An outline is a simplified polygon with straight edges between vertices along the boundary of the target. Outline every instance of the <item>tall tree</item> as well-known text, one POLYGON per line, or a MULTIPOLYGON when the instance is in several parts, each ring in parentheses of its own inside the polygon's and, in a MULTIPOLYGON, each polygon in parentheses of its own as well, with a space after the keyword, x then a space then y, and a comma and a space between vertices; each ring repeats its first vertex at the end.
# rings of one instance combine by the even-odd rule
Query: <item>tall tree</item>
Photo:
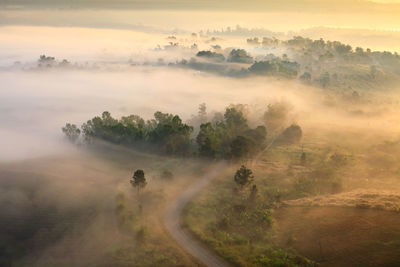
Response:
POLYGON ((80 135, 81 131, 75 124, 66 123, 65 127, 62 128, 62 131, 71 142, 76 142, 78 139, 80 135))
POLYGON ((198 116, 200 123, 205 123, 207 120, 207 110, 206 105, 207 104, 203 103, 199 105, 199 106, 198 116))
POLYGON ((235 173, 234 180, 238 186, 242 189, 248 185, 251 184, 254 178, 254 177, 251 170, 242 165, 240 169, 235 173))
POLYGON ((133 176, 130 182, 133 187, 137 189, 138 195, 140 191, 140 189, 144 188, 147 184, 145 176, 144 171, 140 169, 139 169, 135 171, 133 176))

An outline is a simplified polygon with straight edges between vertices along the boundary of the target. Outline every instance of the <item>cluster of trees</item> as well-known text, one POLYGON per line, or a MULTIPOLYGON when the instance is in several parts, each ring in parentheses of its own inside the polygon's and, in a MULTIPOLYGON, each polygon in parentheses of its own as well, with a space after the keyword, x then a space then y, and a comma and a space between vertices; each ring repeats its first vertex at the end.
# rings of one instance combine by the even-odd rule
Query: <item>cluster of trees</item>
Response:
POLYGON ((253 37, 255 38, 251 38, 247 39, 247 43, 251 45, 256 45, 271 46, 275 46, 279 45, 280 41, 274 37, 273 38, 263 37, 262 41, 257 37, 253 37))
MULTIPOLYGON (((226 61, 228 62, 249 64, 253 63, 254 59, 248 54, 246 50, 242 49, 232 49, 229 53, 228 57, 226 61)), ((217 62, 223 62, 225 61, 225 57, 223 54, 210 51, 202 50, 204 51, 199 51, 196 55, 197 57, 209 59, 209 60, 217 62)))
POLYGON ((200 58, 204 58, 208 60, 206 61, 197 61, 196 58, 192 58, 188 61, 184 59, 177 63, 178 66, 185 67, 189 67, 189 68, 201 71, 216 73, 216 74, 223 75, 225 74, 227 70, 227 66, 223 64, 219 64, 221 63, 217 58, 211 57, 211 58, 204 56, 200 56, 200 58))
MULTIPOLYGON (((211 35, 211 34, 219 36, 252 36, 256 35, 267 36, 280 36, 284 37, 285 35, 284 33, 278 32, 272 32, 272 31, 261 28, 249 28, 243 27, 239 25, 235 25, 237 26, 233 28, 228 26, 226 29, 217 30, 213 30, 213 31, 208 30, 205 32, 207 35, 211 35)), ((200 34, 204 34, 203 30, 202 32, 201 30, 200 34)))
POLYGON ((60 62, 59 62, 53 57, 44 55, 40 55, 39 59, 38 60, 38 66, 39 68, 44 67, 50 68, 51 67, 65 67, 70 66, 70 62, 68 60, 64 59, 60 62))
MULTIPOLYGON (((191 141, 190 136, 193 131, 193 127, 183 123, 179 116, 167 113, 157 112, 154 115, 154 119, 147 121, 136 115, 131 115, 126 117, 122 117, 120 120, 113 118, 109 112, 103 112, 101 117, 97 116, 83 124, 81 128, 84 139, 89 142, 95 138, 105 140, 114 143, 128 145, 146 144, 155 147, 161 151, 170 154, 184 154, 189 152, 190 145, 191 141)), ((75 125, 67 123, 63 131, 72 142, 78 139, 80 133, 75 125)))
POLYGON ((313 83, 324 88, 331 86, 342 86, 347 87, 354 84, 354 80, 360 79, 373 81, 382 73, 388 72, 400 75, 400 54, 386 51, 373 51, 369 48, 365 49, 358 47, 353 48, 352 46, 336 41, 325 41, 323 38, 315 40, 298 36, 296 36, 288 40, 281 40, 274 38, 265 37, 261 40, 256 37, 247 39, 247 44, 267 47, 284 49, 290 53, 293 62, 289 62, 287 58, 283 57, 281 61, 277 61, 266 59, 255 63, 249 70, 252 73, 259 75, 274 75, 283 73, 286 76, 294 78, 298 77, 302 81, 306 83, 313 83), (341 67, 350 64, 354 66, 351 73, 347 70, 341 67))
POLYGON ((269 131, 277 132, 278 131, 285 125, 288 119, 290 108, 289 104, 288 104, 284 102, 278 102, 267 105, 267 110, 266 110, 263 116, 264 123, 267 127, 269 131))
POLYGON ((253 58, 248 54, 246 50, 242 49, 232 49, 230 53, 227 61, 229 62, 240 63, 244 63, 249 64, 253 63, 253 58))
POLYGON ((265 61, 259 61, 254 63, 249 69, 250 73, 256 74, 259 75, 279 75, 284 76, 290 78, 295 78, 297 77, 300 66, 297 62, 293 62, 286 60, 281 60, 280 58, 276 58, 276 59, 265 61))
POLYGON ((195 55, 198 57, 204 58, 218 62, 224 62, 225 60, 225 58, 223 54, 218 53, 210 51, 200 51, 195 55))
POLYGON ((330 74, 329 71, 338 71, 332 69, 340 63, 349 64, 358 64, 365 65, 369 71, 364 78, 375 79, 379 71, 378 72, 377 66, 384 71, 400 74, 400 54, 386 51, 372 51, 370 48, 364 49, 360 47, 353 48, 352 46, 336 41, 326 41, 322 39, 316 40, 297 36, 287 41, 282 41, 281 45, 294 51, 298 61, 302 62, 305 68, 309 66, 308 74, 306 74, 302 78, 306 80, 311 80, 309 76, 312 74, 312 66, 322 69, 316 75, 316 81, 319 82, 324 88, 331 83, 335 78, 336 73, 330 74), (330 69, 328 65, 332 65, 330 69))
MULTIPOLYGON (((251 129, 245 116, 243 105, 232 105, 227 108, 224 114, 216 113, 212 121, 208 121, 205 104, 201 104, 198 116, 192 120, 200 124, 196 138, 192 139, 194 127, 182 122, 179 116, 167 113, 156 112, 153 119, 147 121, 136 115, 125 116, 119 119, 113 118, 109 112, 103 112, 101 116, 96 116, 82 125, 80 130, 75 124, 67 123, 61 130, 71 142, 77 142, 81 135, 85 141, 89 143, 96 139, 100 139, 113 143, 139 148, 153 149, 168 154, 182 155, 195 154, 204 157, 219 159, 228 159, 239 160, 248 158, 263 150, 266 146, 267 130, 264 124, 251 129)), ((288 107, 283 103, 277 103, 269 106, 264 115, 264 122, 275 136, 274 140, 279 144, 296 143, 300 141, 302 134, 301 128, 295 124, 284 130, 288 114, 288 107)))
POLYGON ((296 78, 300 69, 300 64, 295 61, 290 61, 286 55, 281 58, 271 54, 266 57, 263 60, 254 62, 254 58, 244 49, 232 49, 226 59, 223 54, 207 50, 199 51, 196 55, 196 57, 189 60, 183 60, 177 63, 178 65, 202 71, 212 72, 221 75, 237 77, 244 77, 252 74, 257 75, 279 76, 289 78, 296 78), (233 63, 252 64, 250 67, 246 68, 229 64, 220 64, 223 63, 233 63), (206 59, 202 61, 197 61, 196 59, 197 58, 206 59))
POLYGON ((77 141, 81 133, 81 131, 77 126, 73 124, 67 123, 63 128, 62 126, 62 131, 66 136, 69 140, 69 141, 73 142, 73 143, 77 141))
POLYGON ((226 109, 223 119, 213 122, 209 122, 201 124, 199 133, 196 139, 199 148, 199 153, 201 156, 213 158, 231 158, 237 160, 248 157, 260 151, 264 147, 267 134, 266 128, 263 126, 259 126, 253 129, 248 126, 247 120, 240 109, 233 107, 231 107, 226 109))

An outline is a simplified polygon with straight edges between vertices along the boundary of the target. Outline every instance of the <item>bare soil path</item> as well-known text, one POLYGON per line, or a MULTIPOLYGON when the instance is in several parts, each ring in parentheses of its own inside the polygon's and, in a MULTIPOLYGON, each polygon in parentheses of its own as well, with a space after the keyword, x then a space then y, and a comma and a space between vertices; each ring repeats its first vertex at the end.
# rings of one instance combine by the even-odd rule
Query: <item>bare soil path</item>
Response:
POLYGON ((165 224, 167 229, 174 239, 189 253, 208 266, 229 266, 221 260, 215 255, 207 250, 195 240, 185 233, 182 228, 180 222, 180 216, 187 203, 203 189, 218 175, 220 170, 225 166, 224 162, 216 166, 213 170, 205 175, 196 182, 189 186, 168 208, 165 217, 165 224))

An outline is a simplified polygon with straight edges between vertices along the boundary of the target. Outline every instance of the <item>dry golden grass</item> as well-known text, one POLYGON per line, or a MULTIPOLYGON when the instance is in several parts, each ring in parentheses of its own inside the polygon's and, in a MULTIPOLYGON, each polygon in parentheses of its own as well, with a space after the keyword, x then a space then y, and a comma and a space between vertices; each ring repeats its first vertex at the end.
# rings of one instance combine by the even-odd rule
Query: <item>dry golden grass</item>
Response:
POLYGON ((282 207, 274 212, 276 236, 278 244, 287 249, 290 248, 309 258, 318 262, 323 266, 400 266, 400 216, 397 212, 369 209, 334 207, 282 207))
POLYGON ((373 190, 368 190, 362 189, 338 194, 319 196, 286 201, 282 204, 292 206, 307 206, 338 207, 346 207, 367 208, 400 212, 400 193, 395 191, 373 190))

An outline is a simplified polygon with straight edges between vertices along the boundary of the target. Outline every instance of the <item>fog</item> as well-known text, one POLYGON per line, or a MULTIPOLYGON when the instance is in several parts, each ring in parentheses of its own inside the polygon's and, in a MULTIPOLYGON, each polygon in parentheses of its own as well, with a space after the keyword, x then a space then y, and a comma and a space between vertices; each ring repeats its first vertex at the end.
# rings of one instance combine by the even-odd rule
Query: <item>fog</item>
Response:
MULTIPOLYGON (((312 175, 312 168, 332 164, 332 153, 357 158, 353 166, 346 165, 338 171, 344 190, 350 191, 358 187, 397 190, 399 185, 396 174, 397 168, 400 113, 397 79, 378 89, 368 84, 363 88, 331 89, 280 76, 254 75, 237 77, 183 67, 179 62, 192 59, 199 50, 214 50, 226 55, 234 48, 244 48, 253 56, 262 58, 270 51, 281 57, 288 51, 277 48, 266 49, 252 46, 245 41, 249 36, 228 36, 206 35, 205 31, 233 25, 243 17, 244 26, 252 27, 265 26, 269 20, 275 22, 267 25, 287 39, 296 32, 315 37, 338 38, 356 45, 373 44, 369 47, 397 50, 398 32, 391 32, 387 28, 399 26, 386 20, 376 26, 379 32, 355 29, 364 22, 351 22, 350 17, 337 27, 352 26, 351 30, 316 28, 300 31, 306 27, 321 26, 329 27, 334 20, 333 13, 326 24, 319 23, 321 14, 314 14, 310 20, 294 25, 292 21, 284 25, 281 12, 264 19, 263 14, 212 11, 216 18, 207 21, 208 13, 197 11, 182 13, 178 11, 42 10, 0 10, 0 124, 0 224, 6 225, 0 251, 10 243, 18 256, 11 260, 22 266, 111 266, 125 266, 127 258, 141 266, 154 265, 141 259, 156 258, 158 264, 191 266, 198 263, 180 248, 165 231, 162 220, 165 207, 217 160, 186 156, 157 154, 99 141, 93 146, 68 142, 60 129, 68 122, 81 126, 86 121, 108 110, 114 118, 135 114, 149 121, 157 111, 179 115, 185 123, 192 123, 200 104, 206 103, 208 119, 216 112, 223 113, 230 104, 244 104, 249 126, 264 125, 263 116, 269 105, 283 102, 289 110, 284 126, 301 125, 303 140, 292 147, 284 146, 269 154, 267 150, 275 142, 276 136, 268 136, 265 159, 251 161, 257 173, 269 183, 274 179, 273 167, 264 167, 274 160, 275 153, 289 153, 290 160, 276 167, 287 177, 278 181, 276 186, 287 186, 282 194, 291 191, 298 171, 312 175), (129 182, 135 169, 145 169, 148 185, 142 194, 134 194, 129 182), (294 168, 298 153, 308 152, 313 165, 294 168), (38 60, 41 55, 55 57, 55 61, 47 66, 38 60), (134 250, 144 243, 147 250, 145 256, 134 250), (161 173, 171 170, 174 178, 166 181, 161 173), (20 252, 19 242, 23 242, 28 239, 27 251, 20 252), (68 61, 68 67, 59 67, 64 59, 68 61), (147 243, 142 241, 144 232, 148 234, 147 243), (356 93, 357 101, 351 98, 356 93), (164 253, 157 259, 159 251, 164 253)), ((232 174, 237 164, 232 162, 214 190, 223 184, 223 177, 232 174)), ((243 63, 231 63, 238 68, 249 68, 243 63)), ((319 202, 319 198, 294 203, 319 202)), ((297 14, 293 20, 298 20, 303 15, 297 14)), ((322 185, 318 196, 326 189, 322 185)))
MULTIPOLYGON (((294 119, 299 122, 329 120, 330 124, 336 123, 355 126, 352 120, 357 120, 364 127, 375 129, 375 125, 385 125, 385 130, 391 131, 396 123, 392 118, 393 106, 390 112, 385 114, 385 119, 363 119, 351 118, 342 111, 326 107, 323 102, 326 97, 320 90, 303 85, 297 82, 255 77, 241 79, 216 76, 202 72, 158 66, 129 66, 128 62, 132 61, 141 64, 163 58, 167 63, 178 61, 191 55, 191 51, 154 51, 155 46, 168 44, 168 35, 105 29, 33 27, 3 27, 0 33, 1 44, 0 63, 3 67, 0 76, 3 85, 0 92, 1 98, 1 144, 4 149, 0 156, 1 160, 24 158, 63 151, 57 148, 62 140, 61 127, 68 121, 80 125, 88 119, 106 110, 118 117, 129 114, 138 114, 148 120, 155 111, 160 111, 178 114, 186 120, 197 111, 197 106, 201 103, 206 103, 209 112, 216 111, 222 112, 227 105, 240 103, 252 106, 251 110, 260 113, 252 115, 255 121, 259 120, 268 103, 284 100, 294 106, 294 119), (36 68, 38 57, 42 54, 54 56, 59 60, 66 59, 75 64, 81 64, 82 69, 64 70, 41 70, 36 68), (87 64, 95 65, 99 68, 86 68, 87 64), (23 66, 16 69, 12 66, 23 66)), ((194 41, 199 43, 199 49, 206 49, 211 45, 203 40, 192 40, 186 35, 178 36, 178 41, 188 45, 194 41)), ((242 47, 247 47, 243 40, 224 38, 219 43, 225 47, 242 42, 242 47)), ((380 112, 381 104, 374 107, 374 112, 380 112)), ((258 52, 249 47, 253 54, 258 52)), ((391 97, 391 101, 395 101, 396 97, 391 97)))
POLYGON ((244 81, 206 76, 192 71, 151 69, 138 67, 130 70, 112 72, 68 71, 16 73, 9 72, 0 74, 0 79, 8 86, 1 91, 2 107, 1 105, 2 147, 9 148, 7 153, 1 153, 2 160, 18 157, 18 151, 21 151, 21 156, 26 156, 30 150, 37 151, 39 141, 43 146, 43 150, 52 151, 56 142, 62 139, 61 127, 69 120, 79 125, 88 119, 107 110, 117 117, 128 114, 138 114, 149 120, 155 111, 168 112, 181 115, 184 119, 189 119, 191 114, 196 114, 198 104, 205 102, 210 110, 223 111, 224 107, 232 103, 242 103, 258 105, 265 104, 275 99, 292 98, 297 102, 305 101, 293 92, 296 88, 281 92, 279 83, 264 80, 265 85, 253 80, 244 81), (249 94, 241 94, 244 87, 249 94))
MULTIPOLYGON (((1 81, 8 86, 2 88, 0 95, 2 100, 0 121, 1 125, 1 145, 5 153, 1 153, 1 160, 25 158, 50 153, 60 153, 66 148, 58 149, 63 139, 61 128, 67 121, 80 125, 90 118, 109 110, 116 118, 129 114, 137 114, 149 120, 156 111, 167 112, 180 115, 185 121, 198 112, 197 108, 200 103, 206 103, 209 112, 223 112, 224 108, 231 104, 246 104, 250 106, 250 118, 259 122, 264 111, 269 103, 285 100, 293 106, 293 120, 303 124, 307 122, 314 124, 319 123, 319 127, 339 129, 343 127, 358 128, 367 128, 371 131, 391 132, 397 130, 397 119, 392 117, 391 112, 373 117, 355 117, 335 107, 331 108, 324 105, 321 92, 295 82, 279 81, 266 78, 254 78, 242 79, 219 77, 188 70, 146 67, 133 67, 120 71, 54 71, 4 72, 0 74, 1 81)), ((379 112, 379 105, 375 111, 379 112)))

